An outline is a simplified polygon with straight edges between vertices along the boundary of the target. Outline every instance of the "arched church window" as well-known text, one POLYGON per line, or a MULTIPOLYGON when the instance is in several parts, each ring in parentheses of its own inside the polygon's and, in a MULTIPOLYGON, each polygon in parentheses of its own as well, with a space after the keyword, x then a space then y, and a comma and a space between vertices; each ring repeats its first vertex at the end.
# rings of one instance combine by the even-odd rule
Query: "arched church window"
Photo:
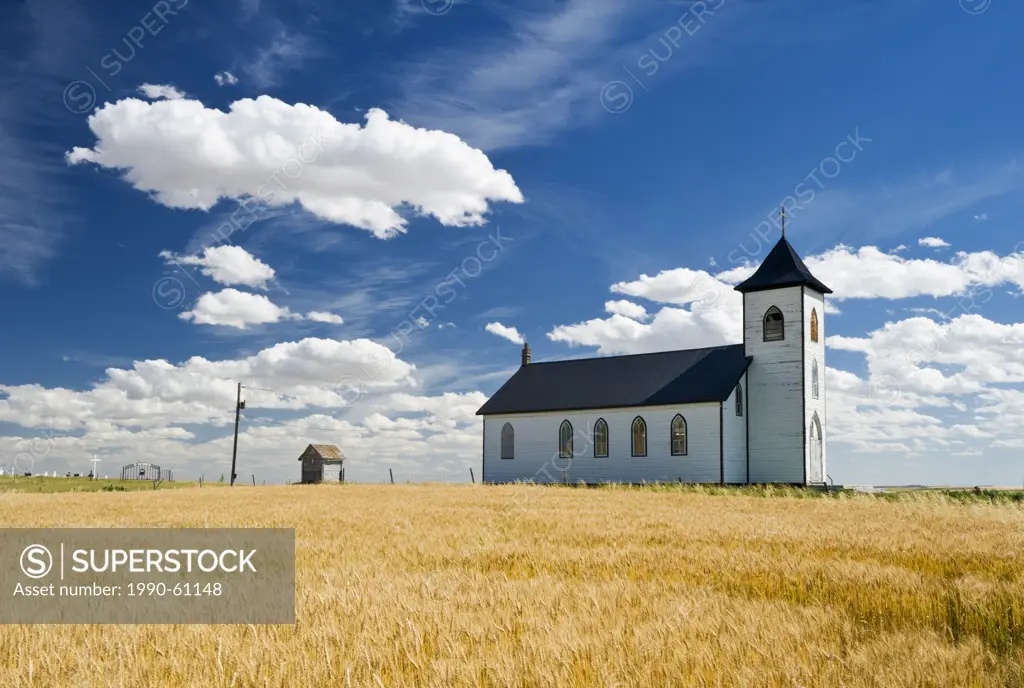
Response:
POLYGON ((817 399, 819 398, 819 367, 815 358, 812 362, 812 379, 811 383, 812 391, 812 398, 817 399))
POLYGON ((573 458, 573 428, 569 421, 565 420, 560 426, 559 435, 559 458, 573 458))
POLYGON ((784 320, 782 312, 777 307, 771 306, 766 313, 763 320, 763 341, 780 341, 784 339, 784 320))
POLYGON ((675 456, 683 455, 687 455, 687 427, 685 419, 680 415, 676 414, 671 423, 671 454, 675 456))
POLYGON ((503 426, 501 432, 501 459, 514 459, 514 430, 510 423, 506 422, 503 426))
POLYGON ((594 458, 608 457, 608 452, 609 432, 607 422, 603 419, 599 419, 595 424, 593 433, 594 453, 594 458))
POLYGON ((818 327, 818 318, 816 310, 812 308, 810 323, 810 337, 811 341, 815 342, 819 342, 818 327))
POLYGON ((631 431, 631 438, 632 456, 637 457, 646 457, 647 451, 646 422, 639 416, 633 420, 631 431))

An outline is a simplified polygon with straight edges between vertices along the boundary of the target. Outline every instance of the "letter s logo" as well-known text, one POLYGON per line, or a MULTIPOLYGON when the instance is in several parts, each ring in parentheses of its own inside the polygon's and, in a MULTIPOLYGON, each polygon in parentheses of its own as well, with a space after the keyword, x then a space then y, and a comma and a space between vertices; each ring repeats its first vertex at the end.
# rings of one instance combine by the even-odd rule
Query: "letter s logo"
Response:
POLYGON ((53 562, 52 556, 49 550, 44 546, 38 544, 34 544, 25 548, 21 554, 20 563, 23 573, 30 578, 37 579, 41 578, 47 575, 52 568, 53 562))

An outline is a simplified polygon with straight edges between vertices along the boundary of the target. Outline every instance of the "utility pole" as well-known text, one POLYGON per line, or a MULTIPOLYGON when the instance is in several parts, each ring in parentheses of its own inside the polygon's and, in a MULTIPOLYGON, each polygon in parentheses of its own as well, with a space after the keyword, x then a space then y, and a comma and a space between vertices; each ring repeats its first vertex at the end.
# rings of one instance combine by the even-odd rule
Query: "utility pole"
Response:
POLYGON ((236 411, 234 434, 234 438, 231 473, 229 482, 229 486, 233 486, 236 475, 235 471, 236 467, 239 422, 240 416, 240 411, 245 408, 245 402, 241 400, 241 394, 242 384, 239 382, 237 386, 236 411))

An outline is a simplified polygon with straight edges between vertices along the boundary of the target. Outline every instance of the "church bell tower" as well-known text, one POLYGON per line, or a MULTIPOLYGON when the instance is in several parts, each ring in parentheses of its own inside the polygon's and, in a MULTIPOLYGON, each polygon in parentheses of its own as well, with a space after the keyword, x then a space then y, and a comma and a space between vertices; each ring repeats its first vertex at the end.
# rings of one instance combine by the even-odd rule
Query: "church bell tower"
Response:
POLYGON ((734 288, 743 295, 744 354, 753 358, 747 372, 748 438, 748 482, 755 483, 823 484, 827 478, 826 446, 825 331, 825 296, 833 291, 812 275, 786 238, 783 218, 783 235, 752 276, 734 288))

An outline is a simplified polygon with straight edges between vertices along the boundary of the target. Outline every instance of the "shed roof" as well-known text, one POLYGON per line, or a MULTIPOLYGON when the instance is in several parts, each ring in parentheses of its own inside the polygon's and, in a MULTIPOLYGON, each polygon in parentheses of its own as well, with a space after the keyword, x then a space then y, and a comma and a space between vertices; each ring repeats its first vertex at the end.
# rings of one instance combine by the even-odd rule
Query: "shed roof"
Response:
POLYGON ((735 287, 738 292, 745 293, 790 286, 806 285, 823 294, 829 294, 833 291, 814 277, 784 235, 770 252, 752 276, 735 287))
POLYGON ((321 444, 309 444, 299 458, 299 460, 311 452, 321 459, 326 460, 344 460, 345 457, 341 450, 335 445, 321 444))
POLYGON ((484 415, 666 405, 721 401, 727 399, 752 359, 744 355, 744 345, 739 344, 720 347, 537 363, 522 366, 478 411, 476 415, 484 415))

